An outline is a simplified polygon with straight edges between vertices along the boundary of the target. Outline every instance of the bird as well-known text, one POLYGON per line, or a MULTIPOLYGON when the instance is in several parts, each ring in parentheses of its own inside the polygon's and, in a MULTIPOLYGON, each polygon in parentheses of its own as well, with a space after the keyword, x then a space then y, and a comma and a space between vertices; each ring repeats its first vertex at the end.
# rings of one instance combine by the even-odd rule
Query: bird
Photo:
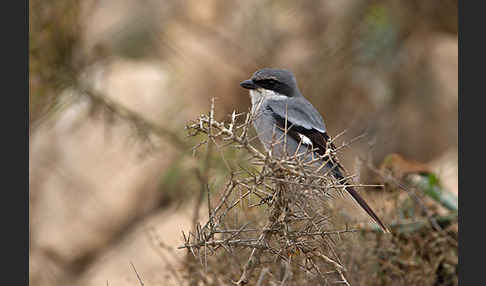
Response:
POLYGON ((385 233, 390 233, 388 229, 367 203, 350 184, 343 174, 344 169, 336 156, 336 148, 327 132, 323 118, 313 105, 303 96, 298 87, 294 74, 290 70, 273 68, 263 68, 254 72, 250 79, 245 80, 240 83, 241 87, 248 89, 251 100, 251 113, 253 117, 253 125, 257 133, 257 136, 267 151, 271 150, 272 154, 279 156, 285 154, 311 154, 311 160, 319 156, 325 165, 324 170, 332 175, 339 182, 344 185, 344 188, 359 205, 385 233), (276 145, 276 138, 279 139, 276 145))

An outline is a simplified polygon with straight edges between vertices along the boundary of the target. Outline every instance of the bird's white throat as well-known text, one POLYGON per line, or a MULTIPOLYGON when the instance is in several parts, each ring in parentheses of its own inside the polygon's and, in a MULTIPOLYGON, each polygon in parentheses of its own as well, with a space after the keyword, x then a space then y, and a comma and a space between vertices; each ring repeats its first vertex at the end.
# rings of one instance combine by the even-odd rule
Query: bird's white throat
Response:
POLYGON ((257 89, 253 89, 249 90, 250 96, 251 97, 252 109, 253 112, 257 112, 262 102, 268 99, 277 100, 282 100, 287 99, 287 97, 281 94, 274 91, 268 89, 258 88, 257 89))

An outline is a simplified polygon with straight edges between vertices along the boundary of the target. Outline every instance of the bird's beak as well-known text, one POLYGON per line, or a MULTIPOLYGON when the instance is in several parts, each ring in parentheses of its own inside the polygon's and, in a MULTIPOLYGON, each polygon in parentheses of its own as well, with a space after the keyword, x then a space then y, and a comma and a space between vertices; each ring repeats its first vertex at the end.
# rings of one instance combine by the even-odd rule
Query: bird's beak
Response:
POLYGON ((243 81, 239 84, 244 88, 249 89, 256 89, 257 87, 254 82, 250 79, 248 80, 243 81))

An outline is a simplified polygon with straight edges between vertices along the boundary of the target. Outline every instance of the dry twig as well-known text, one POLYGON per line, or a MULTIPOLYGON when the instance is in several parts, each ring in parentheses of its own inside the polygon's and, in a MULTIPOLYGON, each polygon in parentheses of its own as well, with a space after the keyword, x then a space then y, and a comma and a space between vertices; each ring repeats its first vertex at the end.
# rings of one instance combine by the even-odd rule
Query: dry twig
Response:
MULTIPOLYGON (((197 223, 192 231, 184 235, 184 245, 178 248, 184 248, 204 266, 205 272, 209 276, 208 257, 220 250, 230 255, 241 274, 234 284, 239 285, 247 284, 254 279, 257 285, 262 285, 265 278, 281 285, 290 285, 293 277, 326 284, 332 283, 328 276, 335 275, 339 282, 349 285, 344 275, 345 271, 332 247, 334 240, 330 237, 358 231, 356 229, 332 230, 330 209, 326 207, 336 191, 342 187, 330 178, 315 171, 315 163, 324 157, 306 163, 302 158, 305 154, 293 154, 283 158, 273 156, 271 151, 262 154, 253 144, 248 134, 252 119, 251 112, 246 114, 233 112, 229 122, 220 122, 214 119, 214 99, 209 115, 203 115, 186 126, 190 136, 202 136, 201 142, 194 147, 194 153, 206 144, 214 146, 222 153, 222 149, 234 148, 246 152, 249 156, 248 162, 250 167, 241 166, 236 170, 231 170, 225 185, 218 200, 212 204, 210 197, 210 189, 205 189, 208 193, 208 206, 209 220, 203 225, 197 223), (277 280, 276 265, 284 265, 281 277, 277 280), (252 275, 256 269, 260 269, 259 278, 252 275), (244 116, 244 124, 237 123, 244 116), (237 211, 244 209, 243 214, 237 211)), ((209 179, 205 173, 200 182, 207 188, 209 179)), ((232 271, 228 267, 226 274, 232 271)), ((274 144, 280 139, 276 138, 274 144)))

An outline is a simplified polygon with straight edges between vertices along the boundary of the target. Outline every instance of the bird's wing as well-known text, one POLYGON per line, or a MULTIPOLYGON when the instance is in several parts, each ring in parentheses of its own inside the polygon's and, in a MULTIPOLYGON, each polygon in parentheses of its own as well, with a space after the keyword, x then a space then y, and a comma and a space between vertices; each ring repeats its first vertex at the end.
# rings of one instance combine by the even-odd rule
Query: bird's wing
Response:
MULTIPOLYGON (((343 175, 344 168, 334 155, 336 148, 328 135, 322 118, 316 109, 305 99, 303 100, 269 100, 265 107, 270 110, 279 127, 284 131, 287 126, 287 134, 298 142, 305 144, 310 141, 313 149, 321 156, 325 155, 327 148, 331 148, 329 162, 327 163, 332 170, 331 174, 341 183, 346 185, 345 189, 354 199, 379 226, 386 234, 389 230, 366 202, 347 181, 343 175)), ((322 160, 328 160, 325 156, 322 160)))
POLYGON ((266 105, 271 108, 275 115, 282 118, 286 118, 294 124, 301 127, 305 128, 309 130, 314 129, 322 133, 326 133, 326 128, 322 118, 318 111, 313 107, 311 103, 301 96, 297 98, 291 98, 283 100, 279 99, 270 99, 266 101, 266 105))
MULTIPOLYGON (((297 141, 302 141, 303 144, 310 142, 318 155, 324 155, 328 147, 328 141, 330 147, 335 150, 335 147, 333 143, 329 141, 329 137, 326 131, 326 128, 322 118, 318 111, 312 106, 312 104, 303 98, 296 98, 298 99, 280 100, 268 100, 266 106, 272 113, 272 115, 276 121, 279 128, 284 130, 286 125, 288 135, 297 141)), ((338 162, 338 167, 343 167, 339 164, 338 162)))

